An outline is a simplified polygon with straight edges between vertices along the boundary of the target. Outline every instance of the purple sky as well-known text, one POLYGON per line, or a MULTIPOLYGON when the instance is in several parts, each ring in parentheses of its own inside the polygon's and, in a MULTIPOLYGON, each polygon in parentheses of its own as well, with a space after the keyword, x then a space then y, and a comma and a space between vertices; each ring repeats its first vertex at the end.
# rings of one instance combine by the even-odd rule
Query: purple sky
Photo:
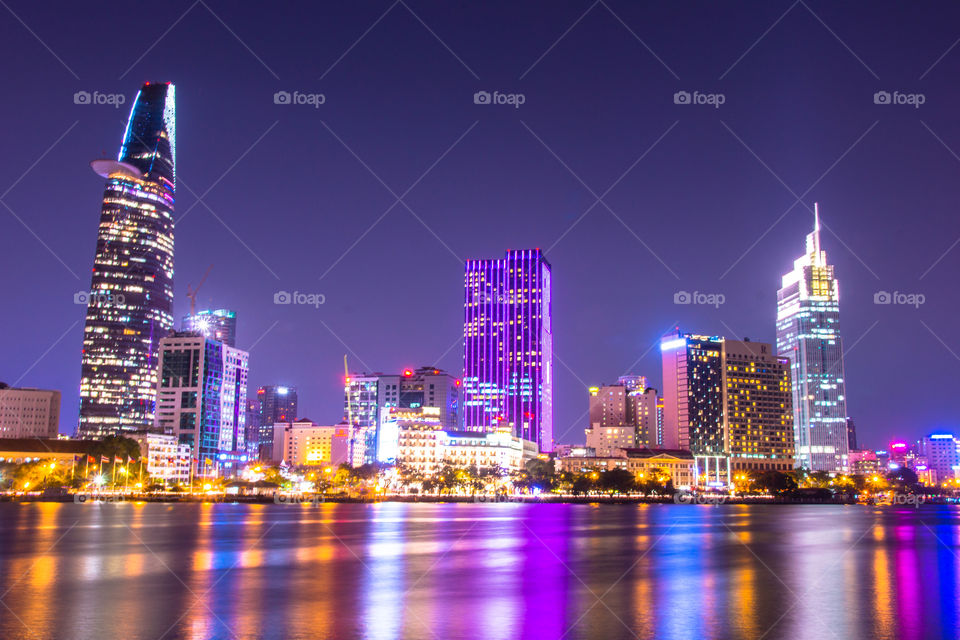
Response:
POLYGON ((0 248, 4 301, 0 322, 0 381, 63 390, 61 431, 72 432, 77 415, 83 309, 72 296, 89 285, 103 182, 87 166, 91 158, 117 153, 130 103, 144 79, 177 83, 177 142, 176 317, 187 311, 186 287, 214 263, 198 303, 239 312, 238 346, 251 349, 251 385, 290 384, 300 388, 301 414, 323 423, 342 418, 342 354, 354 369, 392 371, 428 364, 462 370, 462 260, 500 256, 506 248, 542 247, 553 265, 556 370, 554 431, 559 442, 583 441, 587 386, 635 372, 660 383, 659 336, 677 322, 688 331, 774 341, 775 292, 812 226, 812 204, 818 200, 825 227, 823 244, 839 275, 849 410, 864 445, 879 447, 895 436, 913 439, 934 429, 956 429, 960 340, 956 332, 960 173, 958 18, 956 4, 717 3, 531 2, 285 3, 268 11, 221 2, 87 4, 12 2, 0 12, 0 48, 6 81, 0 106, 0 248), (320 308, 273 305, 276 290, 324 294, 320 308), (724 294, 720 308, 672 303, 680 290, 724 294), (874 305, 874 293, 881 291, 924 294, 922 306, 874 305), (522 106, 473 104, 475 91, 524 94, 522 106), (320 107, 273 103, 277 90, 326 96, 320 107), (75 91, 124 95, 125 106, 74 104, 75 91), (723 94, 722 106, 673 103, 677 91, 723 94), (877 91, 922 95, 923 105, 874 104, 877 91))

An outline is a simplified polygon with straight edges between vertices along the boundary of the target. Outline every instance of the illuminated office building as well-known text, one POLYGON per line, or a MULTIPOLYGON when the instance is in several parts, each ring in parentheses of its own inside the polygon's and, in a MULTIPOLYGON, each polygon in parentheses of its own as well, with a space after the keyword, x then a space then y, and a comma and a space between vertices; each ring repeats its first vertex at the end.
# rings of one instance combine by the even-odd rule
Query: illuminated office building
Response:
POLYGON ((729 483, 731 473, 740 470, 791 470, 794 465, 794 451, 789 360, 774 355, 772 346, 765 343, 731 340, 717 336, 701 336, 677 332, 662 339, 663 373, 663 423, 664 439, 668 447, 691 451, 697 459, 699 471, 709 480, 729 483))
POLYGON ((838 285, 833 265, 828 264, 825 252, 821 250, 819 216, 815 205, 815 230, 806 237, 806 253, 795 261, 793 270, 783 276, 782 285, 777 294, 777 351, 779 355, 790 359, 793 391, 794 424, 797 466, 816 471, 838 472, 847 468, 849 450, 842 341, 840 336, 838 285))
POLYGON ((90 164, 96 172, 106 179, 84 329, 78 434, 88 439, 128 431, 143 430, 154 426, 159 342, 173 327, 174 218, 175 168, 175 92, 172 83, 147 83, 141 88, 133 104, 117 160, 98 159, 90 164))
POLYGON ((603 385, 589 388, 589 415, 590 425, 586 430, 587 446, 596 449, 598 457, 611 455, 616 448, 629 448, 649 446, 656 444, 657 432, 657 391, 646 386, 646 378, 642 376, 621 376, 616 385, 603 385))
POLYGON ((232 347, 236 347, 236 331, 237 325, 236 312, 224 309, 199 311, 193 315, 183 316, 182 325, 182 331, 194 331, 232 347))
POLYGON ((249 354, 195 332, 177 332, 161 340, 155 431, 176 436, 179 443, 190 446, 196 472, 203 476, 219 475, 247 460, 245 438, 246 392, 249 363, 249 354))
POLYGON ((422 407, 437 409, 440 428, 458 430, 460 423, 460 393, 461 381, 443 370, 432 366, 426 366, 415 369, 407 369, 396 375, 379 373, 367 374, 354 373, 345 381, 344 418, 354 426, 354 464, 371 463, 377 461, 378 438, 383 408, 418 409, 422 407))
POLYGON ((273 458, 274 434, 274 425, 280 423, 291 423, 297 420, 298 404, 297 389, 292 387, 268 385, 260 387, 257 391, 257 401, 259 409, 259 436, 258 440, 259 448, 259 456, 261 460, 269 460, 273 458))
POLYGON ((940 483, 960 477, 960 442, 950 433, 935 433, 921 438, 919 450, 921 454, 926 457, 927 465, 936 473, 935 482, 940 483))
POLYGON ((508 251, 502 259, 470 260, 465 264, 464 332, 464 426, 467 430, 508 431, 521 439, 536 442, 541 451, 548 452, 553 448, 552 392, 553 388, 552 353, 551 267, 539 249, 508 251))

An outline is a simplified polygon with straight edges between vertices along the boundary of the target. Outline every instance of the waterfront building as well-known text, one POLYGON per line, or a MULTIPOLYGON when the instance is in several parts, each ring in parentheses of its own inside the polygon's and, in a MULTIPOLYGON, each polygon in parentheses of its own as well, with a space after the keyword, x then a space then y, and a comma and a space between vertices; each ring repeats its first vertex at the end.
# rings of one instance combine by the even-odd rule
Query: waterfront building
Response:
POLYGON ((78 434, 85 438, 98 438, 108 435, 151 428, 155 419, 159 342, 173 327, 175 148, 175 92, 172 83, 147 83, 140 89, 131 110, 117 160, 100 159, 90 163, 96 173, 106 179, 89 291, 76 294, 75 301, 87 304, 83 337, 78 434))
POLYGON ((683 450, 640 447, 636 448, 620 449, 613 455, 604 457, 596 456, 573 456, 556 458, 554 464, 557 472, 585 473, 593 471, 600 472, 621 468, 633 474, 639 483, 648 480, 655 476, 668 476, 676 489, 686 489, 698 485, 698 467, 694 455, 689 451, 683 450))
POLYGON ((278 444, 273 451, 272 463, 284 462, 291 466, 320 466, 335 467, 342 463, 349 463, 352 434, 350 426, 345 423, 329 426, 317 425, 307 418, 291 422, 274 424, 274 442, 278 444))
POLYGON ((182 330, 199 332, 206 337, 222 342, 231 347, 236 347, 236 340, 237 320, 235 311, 223 309, 215 310, 201 310, 192 315, 184 316, 182 320, 182 330))
POLYGON ((851 450, 849 453, 849 469, 851 473, 867 476, 887 473, 887 468, 876 451, 870 450, 851 450))
MULTIPOLYGON (((520 471, 528 461, 538 455, 537 443, 520 439, 506 431, 500 432, 458 431, 440 429, 425 416, 418 418, 409 414, 404 420, 403 411, 387 410, 392 416, 384 422, 384 433, 389 434, 393 428, 396 433, 396 448, 393 460, 407 468, 429 475, 438 471, 446 464, 464 467, 474 467, 479 470, 496 470, 502 472, 520 471)), ((392 451, 383 450, 385 455, 389 455, 392 451)))
POLYGON ((345 382, 344 418, 353 425, 355 433, 354 465, 377 461, 378 440, 383 410, 391 408, 409 409, 432 408, 437 410, 434 415, 443 429, 457 430, 460 425, 460 396, 461 380, 443 370, 429 365, 415 369, 405 369, 399 374, 368 373, 350 375, 345 382))
POLYGON ((507 251, 503 259, 469 260, 465 264, 464 329, 464 426, 467 430, 500 431, 506 429, 520 439, 536 442, 543 453, 553 449, 553 343, 551 297, 551 267, 539 249, 507 251))
POLYGON ((770 344, 682 333, 678 331, 662 339, 664 416, 664 441, 668 448, 691 451, 697 459, 700 473, 705 474, 707 482, 729 484, 731 473, 738 470, 788 470, 794 467, 794 451, 791 404, 792 400, 789 361, 773 355, 770 344))
POLYGON ((245 442, 248 456, 250 460, 255 460, 259 459, 260 443, 260 409, 256 394, 252 395, 248 394, 246 402, 245 423, 245 442))
POLYGON ((952 433, 934 433, 922 438, 920 442, 920 452, 926 459, 927 466, 936 473, 936 481, 941 482, 955 478, 960 470, 960 443, 952 433))
POLYGON ((12 388, 4 383, 0 383, 0 438, 58 438, 61 396, 60 391, 29 388, 12 388))
POLYGON ((86 465, 84 460, 89 455, 96 443, 89 440, 81 440, 62 438, 51 439, 45 438, 0 438, 0 463, 10 463, 17 464, 48 459, 69 464, 86 465))
POLYGON ((197 474, 207 476, 230 472, 248 459, 245 443, 246 391, 249 361, 248 353, 194 332, 177 332, 161 340, 155 431, 176 436, 179 443, 189 445, 197 474))
POLYGON ((838 282, 832 265, 827 262, 826 253, 821 250, 819 216, 815 205, 814 231, 806 237, 806 253, 794 261, 794 269, 782 277, 782 285, 777 294, 777 354, 790 359, 797 466, 814 471, 842 472, 848 465, 849 446, 846 421, 847 415, 842 339, 840 335, 838 282))
POLYGON ((189 443, 181 443, 176 435, 146 432, 132 433, 129 437, 137 441, 140 447, 142 460, 146 461, 145 470, 149 477, 154 480, 159 480, 165 483, 187 483, 190 479, 190 462, 192 452, 189 443))
POLYGON ((256 396, 259 410, 259 432, 258 443, 259 447, 258 456, 260 460, 270 460, 274 458, 274 424, 294 422, 297 418, 298 406, 297 388, 293 387, 274 385, 266 385, 258 388, 256 396))

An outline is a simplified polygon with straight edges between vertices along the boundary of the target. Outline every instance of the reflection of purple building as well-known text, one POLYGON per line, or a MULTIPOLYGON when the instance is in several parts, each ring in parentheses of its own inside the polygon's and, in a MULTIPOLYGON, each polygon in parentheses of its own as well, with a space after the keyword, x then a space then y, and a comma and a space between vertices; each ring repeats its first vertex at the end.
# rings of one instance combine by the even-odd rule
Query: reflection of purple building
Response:
POLYGON ((552 362, 551 267, 539 249, 510 251, 501 259, 467 261, 465 271, 464 368, 465 428, 470 429, 508 429, 517 436, 538 443, 541 451, 552 451, 552 362))

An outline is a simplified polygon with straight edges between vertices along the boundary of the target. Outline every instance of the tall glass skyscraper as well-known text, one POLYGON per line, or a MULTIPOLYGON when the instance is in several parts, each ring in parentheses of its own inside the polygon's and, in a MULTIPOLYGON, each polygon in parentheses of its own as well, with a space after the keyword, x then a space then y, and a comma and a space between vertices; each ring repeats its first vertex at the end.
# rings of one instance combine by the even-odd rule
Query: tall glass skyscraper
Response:
POLYGON ((782 286, 778 292, 777 321, 777 354, 789 358, 791 369, 797 466, 816 471, 842 471, 848 464, 847 418, 842 343, 839 331, 839 309, 838 286, 833 265, 828 264, 825 252, 821 250, 819 215, 815 204, 815 230, 806 237, 806 253, 795 261, 793 270, 782 277, 782 286))
POLYGON ((465 429, 508 431, 519 437, 537 443, 541 451, 553 451, 552 390, 553 373, 552 354, 551 267, 539 249, 508 251, 503 259, 467 261, 465 268, 464 333, 464 401, 465 429))
POLYGON ((171 83, 146 83, 140 90, 132 107, 117 160, 95 160, 90 166, 106 179, 84 332, 78 433, 81 437, 95 438, 130 430, 148 429, 154 425, 159 342, 173 327, 174 218, 175 170, 175 89, 171 83))
POLYGON ((209 338, 217 340, 231 347, 236 347, 236 332, 237 326, 236 311, 223 309, 205 310, 198 311, 193 315, 189 315, 182 317, 182 331, 196 331, 209 338))

